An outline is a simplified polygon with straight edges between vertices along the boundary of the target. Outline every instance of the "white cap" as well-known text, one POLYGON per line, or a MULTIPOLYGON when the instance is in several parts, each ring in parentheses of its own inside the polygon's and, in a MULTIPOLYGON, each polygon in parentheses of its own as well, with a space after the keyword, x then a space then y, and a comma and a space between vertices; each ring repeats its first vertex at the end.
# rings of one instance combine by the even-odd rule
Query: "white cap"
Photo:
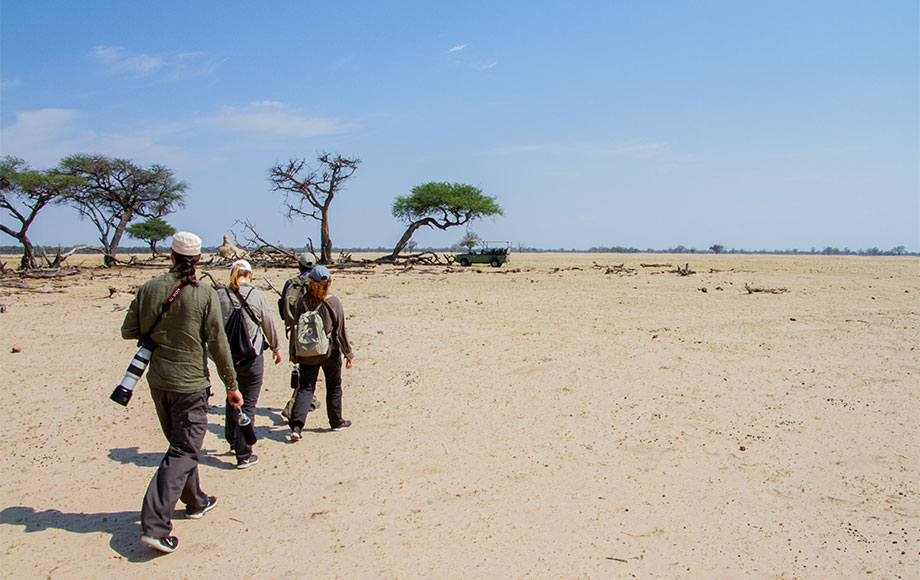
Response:
POLYGON ((310 252, 303 252, 298 258, 298 262, 301 267, 306 268, 312 268, 316 263, 316 258, 314 254, 310 252))
POLYGON ((248 261, 241 259, 234 262, 231 266, 231 270, 239 266, 240 270, 244 271, 253 272, 252 267, 248 261))
POLYGON ((202 240, 196 235, 189 232, 177 232, 173 234, 171 249, 174 253, 185 256, 195 256, 200 255, 202 240))

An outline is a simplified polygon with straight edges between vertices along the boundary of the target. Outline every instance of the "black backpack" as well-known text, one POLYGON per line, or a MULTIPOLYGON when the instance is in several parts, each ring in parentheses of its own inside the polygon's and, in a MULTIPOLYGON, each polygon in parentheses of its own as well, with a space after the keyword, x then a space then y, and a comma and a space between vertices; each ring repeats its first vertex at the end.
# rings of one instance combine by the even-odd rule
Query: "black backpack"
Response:
MULTIPOLYGON (((234 290, 241 303, 241 307, 234 307, 231 299, 230 303, 232 310, 224 326, 224 329, 227 336, 234 365, 238 365, 248 358, 256 354, 255 349, 246 331, 244 314, 242 312, 244 308, 253 321, 258 325, 258 321, 252 312, 246 301, 239 292, 234 290)), ((228 301, 230 290, 228 288, 228 301)))

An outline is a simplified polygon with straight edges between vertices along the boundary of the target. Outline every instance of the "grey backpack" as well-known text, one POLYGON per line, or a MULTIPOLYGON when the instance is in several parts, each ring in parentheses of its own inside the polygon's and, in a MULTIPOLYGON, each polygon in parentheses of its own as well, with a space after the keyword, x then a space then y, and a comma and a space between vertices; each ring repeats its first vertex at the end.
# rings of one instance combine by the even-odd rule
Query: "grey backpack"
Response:
POLYGON ((306 308, 299 318, 294 331, 295 350, 297 357, 324 357, 329 355, 331 344, 330 336, 333 328, 327 329, 321 310, 325 303, 320 303, 316 309, 306 308))

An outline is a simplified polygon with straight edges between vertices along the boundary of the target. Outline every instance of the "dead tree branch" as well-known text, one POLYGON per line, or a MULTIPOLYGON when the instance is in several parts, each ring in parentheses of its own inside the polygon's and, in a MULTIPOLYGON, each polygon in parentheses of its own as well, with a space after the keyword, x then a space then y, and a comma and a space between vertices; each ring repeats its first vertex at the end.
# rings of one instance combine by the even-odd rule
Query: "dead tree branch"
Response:
POLYGON ((39 246, 38 250, 41 256, 45 261, 49 268, 58 268, 65 260, 78 251, 86 249, 92 250, 100 253, 105 254, 104 250, 101 248, 85 245, 80 245, 72 248, 66 252, 62 252, 61 246, 58 246, 56 254, 53 260, 49 259, 43 247, 39 246))
POLYGON ((672 272, 676 273, 681 276, 688 276, 696 273, 689 268, 689 264, 685 264, 684 268, 678 265, 676 270, 672 272))

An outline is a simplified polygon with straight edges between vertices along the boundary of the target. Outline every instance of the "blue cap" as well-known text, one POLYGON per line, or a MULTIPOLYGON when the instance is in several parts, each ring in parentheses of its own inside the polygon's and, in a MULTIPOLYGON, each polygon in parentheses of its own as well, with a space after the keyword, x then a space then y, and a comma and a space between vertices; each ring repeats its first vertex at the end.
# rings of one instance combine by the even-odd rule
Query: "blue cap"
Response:
POLYGON ((328 270, 325 266, 320 265, 312 268, 308 275, 312 280, 319 282, 324 282, 330 279, 330 274, 328 270))

